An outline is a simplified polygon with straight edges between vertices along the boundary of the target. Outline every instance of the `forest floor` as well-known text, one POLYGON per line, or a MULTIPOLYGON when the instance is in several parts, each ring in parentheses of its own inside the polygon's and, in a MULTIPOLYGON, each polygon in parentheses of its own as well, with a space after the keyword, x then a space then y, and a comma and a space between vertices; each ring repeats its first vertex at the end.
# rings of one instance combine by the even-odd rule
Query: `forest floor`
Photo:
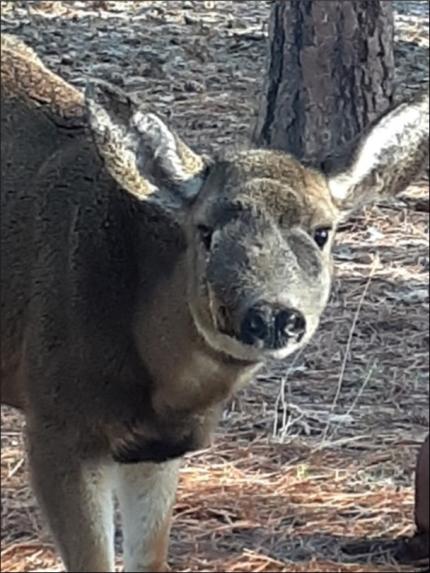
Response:
MULTIPOLYGON (((417 570, 396 560, 395 555, 402 539, 413 534, 413 472, 417 449, 428 431, 429 305, 428 293, 429 243, 428 173, 424 173, 399 199, 360 212, 339 234, 335 251, 336 277, 332 296, 317 335, 307 349, 285 364, 272 365, 227 406, 212 449, 187 458, 181 476, 173 526, 170 558, 174 571, 277 571, 384 572, 417 570)), ((247 143, 252 132, 265 73, 269 1, 158 1, 145 0, 130 2, 1 2, 2 30, 18 34, 34 47, 49 67, 80 88, 89 74, 120 84, 135 92, 167 118, 193 147, 207 152, 247 143)), ((24 422, 17 412, 3 406, 1 433, 1 571, 59 571, 61 566, 28 484, 21 430, 24 422)), ((428 2, 396 1, 395 8, 395 48, 398 98, 424 87, 429 75, 428 2)))

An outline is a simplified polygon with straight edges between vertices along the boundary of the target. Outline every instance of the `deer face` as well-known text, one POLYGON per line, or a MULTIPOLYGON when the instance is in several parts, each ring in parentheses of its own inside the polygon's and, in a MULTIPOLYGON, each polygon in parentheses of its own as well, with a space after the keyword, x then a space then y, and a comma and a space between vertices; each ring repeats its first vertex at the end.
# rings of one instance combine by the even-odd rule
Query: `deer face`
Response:
POLYGON ((188 240, 189 288, 189 304, 196 326, 208 343, 216 349, 243 360, 259 361, 267 357, 283 358, 306 343, 315 331, 329 295, 331 276, 331 250, 337 214, 324 178, 315 173, 309 172, 288 155, 267 151, 254 151, 239 154, 213 164, 199 194, 189 210, 186 227, 188 240))
POLYGON ((315 331, 329 296, 331 277, 331 250, 336 223, 370 199, 401 192, 418 172, 428 152, 428 94, 397 107, 375 122, 338 157, 329 158, 318 172, 303 166, 287 154, 273 151, 253 150, 233 154, 225 159, 209 161, 195 154, 155 115, 145 112, 124 93, 104 83, 96 83, 87 89, 86 99, 93 136, 108 169, 121 186, 142 201, 154 201, 170 212, 183 228, 187 244, 187 302, 197 330, 212 348, 240 360, 258 362, 267 357, 283 358, 307 342, 315 331))

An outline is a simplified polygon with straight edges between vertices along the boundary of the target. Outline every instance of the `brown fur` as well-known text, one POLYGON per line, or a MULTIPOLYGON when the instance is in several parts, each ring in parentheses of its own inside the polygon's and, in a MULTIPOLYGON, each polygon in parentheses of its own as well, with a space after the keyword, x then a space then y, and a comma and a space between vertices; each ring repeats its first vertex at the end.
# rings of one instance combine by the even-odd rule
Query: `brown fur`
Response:
POLYGON ((427 553, 428 551, 428 541, 430 533, 429 516, 430 507, 429 498, 430 483, 429 476, 429 436, 427 436, 418 453, 415 478, 415 520, 417 529, 417 533, 423 535, 427 540, 427 553))
POLYGON ((415 501, 414 514, 416 529, 415 534, 411 537, 402 540, 396 553, 396 557, 399 561, 407 563, 428 561, 430 557, 430 551, 429 542, 430 538, 429 519, 429 492, 430 488, 429 471, 429 440, 430 436, 428 435, 420 447, 418 452, 415 473, 415 501))
MULTIPOLYGON (((304 167, 291 157, 274 151, 252 150, 214 161, 197 155, 157 117, 148 113, 124 93, 103 83, 91 83, 84 96, 46 69, 32 51, 14 38, 2 37, 2 286, 2 400, 24 410, 27 420, 27 441, 34 488, 49 521, 68 571, 106 571, 113 566, 112 490, 118 491, 125 523, 125 559, 129 571, 164 567, 169 518, 176 488, 178 465, 173 459, 209 444, 225 398, 250 379, 267 358, 284 358, 305 344, 315 332, 329 295, 332 269, 330 252, 336 225, 342 214, 342 202, 332 197, 331 176, 304 167), (262 300, 272 313, 287 309, 301 314, 305 325, 302 333, 290 332, 275 346, 273 338, 245 340, 242 330, 248 311, 262 300), (326 245, 316 246, 315 231, 329 227, 326 245)), ((428 129, 421 126, 421 102, 410 107, 417 115, 405 132, 411 145, 407 156, 418 160, 428 129)), ((390 193, 390 156, 377 175, 388 180, 383 192, 390 193)), ((336 187, 351 210, 351 200, 342 180, 336 179, 336 187)), ((399 170, 406 159, 401 155, 393 158, 399 170)), ((361 182, 352 181, 355 193, 361 182)))
POLYGON ((34 104, 46 106, 47 110, 55 115, 56 120, 70 124, 83 125, 84 103, 82 94, 77 90, 58 76, 46 69, 34 51, 16 37, 8 34, 1 34, 1 81, 3 97, 18 97, 31 100, 34 104))
POLYGON ((154 538, 151 542, 153 549, 154 558, 147 568, 148 572, 169 572, 170 569, 166 562, 168 550, 171 519, 172 509, 166 519, 155 533, 154 538))

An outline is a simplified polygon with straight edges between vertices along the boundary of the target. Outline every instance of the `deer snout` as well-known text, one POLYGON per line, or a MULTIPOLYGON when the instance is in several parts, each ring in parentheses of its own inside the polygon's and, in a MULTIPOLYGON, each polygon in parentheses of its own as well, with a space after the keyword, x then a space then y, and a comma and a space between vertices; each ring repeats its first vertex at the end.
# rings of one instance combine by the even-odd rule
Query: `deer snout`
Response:
POLYGON ((246 312, 240 326, 240 339, 244 344, 271 349, 278 349, 286 346, 289 340, 293 339, 298 342, 303 337, 306 327, 306 322, 302 313, 297 309, 273 305, 263 302, 250 307, 246 312))

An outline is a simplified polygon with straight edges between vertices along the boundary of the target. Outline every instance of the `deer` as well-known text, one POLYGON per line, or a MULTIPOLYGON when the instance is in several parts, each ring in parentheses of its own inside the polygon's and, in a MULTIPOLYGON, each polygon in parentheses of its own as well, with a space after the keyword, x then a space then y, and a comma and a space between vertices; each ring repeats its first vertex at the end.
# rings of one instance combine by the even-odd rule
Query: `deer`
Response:
POLYGON ((429 499, 430 495, 429 491, 430 487, 429 458, 429 444, 430 436, 429 433, 419 448, 415 469, 415 480, 414 487, 415 491, 414 508, 415 532, 413 537, 408 540, 409 544, 407 548, 409 555, 418 560, 423 559, 429 560, 430 556, 429 540, 430 538, 430 503, 429 499))
POLYGON ((15 36, 2 35, 1 158, 2 196, 1 239, 1 402, 21 410, 26 419, 25 438, 32 486, 67 571, 114 571, 114 499, 119 501, 123 526, 125 571, 167 571, 171 519, 181 463, 186 454, 209 446, 225 401, 253 378, 268 360, 282 361, 306 345, 313 336, 328 301, 333 274, 332 249, 338 224, 366 203, 400 194, 420 171, 428 151, 428 97, 426 93, 393 107, 373 122, 345 152, 335 154, 316 167, 305 166, 289 154, 271 149, 241 149, 208 156, 196 152, 158 115, 136 97, 104 81, 90 78, 82 92, 46 68, 35 52, 15 36))

